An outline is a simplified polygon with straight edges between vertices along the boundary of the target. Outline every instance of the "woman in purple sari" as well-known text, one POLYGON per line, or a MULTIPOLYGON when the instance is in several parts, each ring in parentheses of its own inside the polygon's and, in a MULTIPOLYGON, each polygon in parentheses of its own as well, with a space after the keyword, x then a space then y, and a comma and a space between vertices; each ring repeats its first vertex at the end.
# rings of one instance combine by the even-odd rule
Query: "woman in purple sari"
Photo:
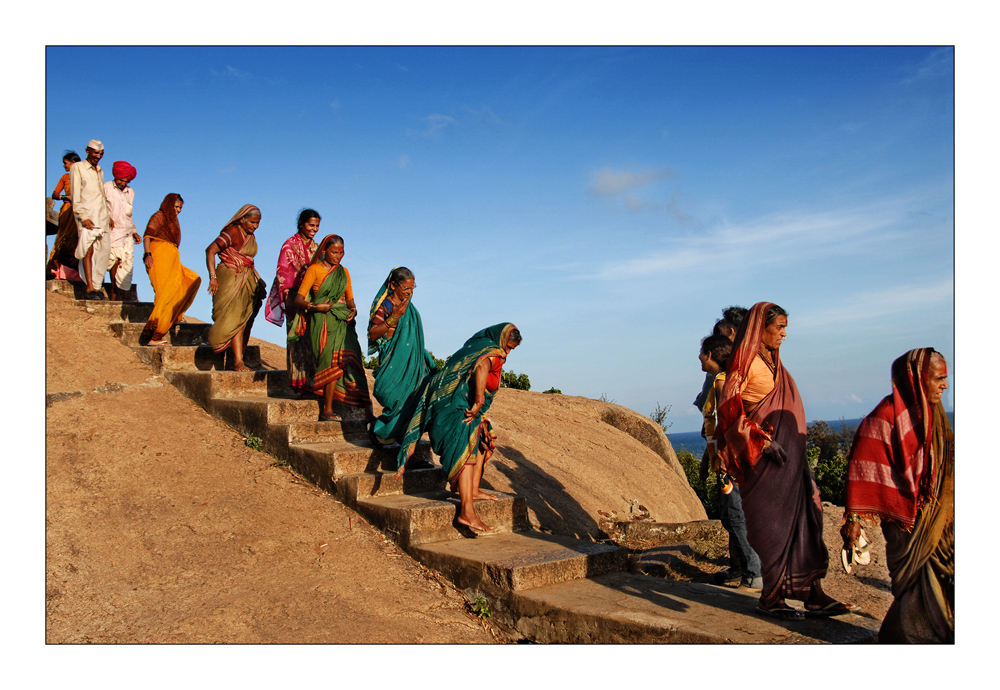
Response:
MULTIPOLYGON (((306 270, 318 248, 314 238, 320 226, 321 218, 318 212, 312 209, 304 209, 299 215, 297 223, 298 232, 283 243, 280 251, 275 278, 265 306, 265 319, 280 327, 286 320, 286 333, 289 332, 296 313, 295 296, 306 270)), ((287 368, 292 389, 300 393, 312 391, 312 382, 315 371, 315 360, 309 340, 297 339, 287 341, 286 350, 287 368)))
POLYGON ((761 559, 763 587, 757 610, 763 614, 788 620, 812 616, 833 616, 857 611, 860 607, 837 601, 823 591, 820 580, 826 576, 829 554, 823 538, 823 517, 819 491, 806 457, 806 425, 804 408, 794 380, 780 362, 779 351, 788 322, 787 312, 775 304, 763 302, 755 304, 738 328, 727 368, 727 377, 719 407, 715 438, 724 471, 733 476, 739 485, 748 531, 748 540, 761 559), (787 605, 785 597, 804 601, 805 612, 787 605))

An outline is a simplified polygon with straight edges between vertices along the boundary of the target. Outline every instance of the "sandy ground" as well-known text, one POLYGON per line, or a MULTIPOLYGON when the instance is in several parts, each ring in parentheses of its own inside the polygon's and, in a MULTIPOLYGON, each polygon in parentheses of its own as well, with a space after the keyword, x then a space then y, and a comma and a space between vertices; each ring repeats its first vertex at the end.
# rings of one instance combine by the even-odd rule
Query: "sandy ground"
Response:
POLYGON ((495 637, 468 611, 462 594, 408 557, 333 498, 273 463, 272 457, 246 448, 240 435, 213 418, 155 375, 109 333, 105 323, 84 313, 67 298, 47 292, 46 373, 46 641, 50 643, 490 643, 495 637))

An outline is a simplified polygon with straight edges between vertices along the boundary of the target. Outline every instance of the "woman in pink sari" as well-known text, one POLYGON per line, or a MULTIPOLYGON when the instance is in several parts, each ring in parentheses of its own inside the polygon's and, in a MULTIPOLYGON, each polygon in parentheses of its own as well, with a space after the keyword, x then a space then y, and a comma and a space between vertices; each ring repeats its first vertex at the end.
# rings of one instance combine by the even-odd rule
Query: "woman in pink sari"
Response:
MULTIPOLYGON (((314 254, 318 248, 314 238, 320 226, 321 217, 314 209, 305 209, 299 214, 296 234, 284 242, 280 250, 275 278, 265 306, 265 319, 279 327, 286 321, 286 333, 290 331, 296 312, 295 295, 314 254)), ((286 350, 287 368, 292 389, 300 393, 312 391, 312 383, 315 370, 315 358, 308 340, 297 338, 287 341, 286 350)))

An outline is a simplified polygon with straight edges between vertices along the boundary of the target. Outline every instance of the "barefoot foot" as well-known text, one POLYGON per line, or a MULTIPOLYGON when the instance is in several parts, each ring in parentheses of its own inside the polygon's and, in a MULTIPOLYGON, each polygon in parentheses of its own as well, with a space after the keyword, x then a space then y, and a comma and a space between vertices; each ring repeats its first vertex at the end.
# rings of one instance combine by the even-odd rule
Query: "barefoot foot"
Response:
POLYGON ((461 525, 465 526, 477 533, 490 533, 494 530, 475 516, 472 520, 461 517, 456 518, 456 522, 461 525))

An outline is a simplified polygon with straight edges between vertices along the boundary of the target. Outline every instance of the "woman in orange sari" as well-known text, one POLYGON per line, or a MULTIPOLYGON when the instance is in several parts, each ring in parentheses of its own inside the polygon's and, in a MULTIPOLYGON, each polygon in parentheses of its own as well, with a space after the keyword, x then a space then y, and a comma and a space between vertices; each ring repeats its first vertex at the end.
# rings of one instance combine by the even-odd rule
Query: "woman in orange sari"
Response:
POLYGON ((341 264, 344 253, 344 241, 339 235, 329 235, 323 240, 303 278, 295 297, 297 312, 288 340, 306 337, 311 343, 316 362, 313 391, 324 396, 323 408, 318 421, 337 421, 341 419, 332 409, 333 400, 352 406, 366 408, 367 423, 372 424, 375 419, 356 328, 356 309, 349 273, 341 264))
POLYGON ((154 308, 140 336, 140 343, 153 346, 168 345, 165 336, 175 323, 183 320, 184 313, 192 303, 202 280, 197 274, 181 264, 179 256, 181 233, 178 217, 184 202, 179 194, 171 193, 164 198, 159 209, 150 219, 145 230, 143 242, 144 248, 143 263, 147 270, 154 293, 154 308))
POLYGON ((79 261, 75 257, 75 250, 78 238, 76 222, 72 210, 72 204, 70 200, 70 189, 69 170, 72 165, 81 160, 78 154, 72 151, 67 151, 62 160, 66 173, 60 178, 51 198, 63 201, 59 216, 58 229, 53 244, 53 248, 49 257, 48 268, 56 279, 62 279, 78 282, 84 282, 78 272, 79 261))
POLYGON ((244 355, 254 320, 266 296, 266 286, 254 267, 254 258, 257 252, 257 245, 254 234, 261 221, 261 211, 255 206, 248 204, 242 207, 226 224, 218 237, 206 249, 206 258, 210 279, 208 291, 213 297, 213 323, 208 336, 209 343, 216 354, 232 348, 233 358, 233 371, 253 371, 244 363, 244 355), (216 268, 215 261, 217 255, 220 261, 216 268))

